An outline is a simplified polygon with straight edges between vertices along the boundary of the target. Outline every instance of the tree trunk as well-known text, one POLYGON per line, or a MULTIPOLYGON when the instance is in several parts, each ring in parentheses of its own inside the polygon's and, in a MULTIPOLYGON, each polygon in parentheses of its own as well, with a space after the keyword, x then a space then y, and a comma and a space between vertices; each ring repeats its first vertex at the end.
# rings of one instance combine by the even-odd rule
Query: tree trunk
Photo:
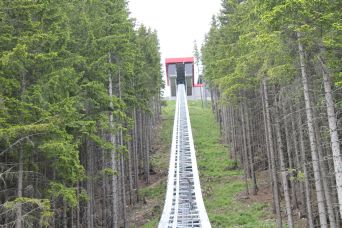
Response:
MULTIPOLYGON (((289 170, 291 170, 290 177, 291 190, 292 198, 292 204, 294 208, 298 208, 298 204, 297 199, 295 188, 295 183, 292 178, 293 176, 292 174, 294 170, 294 166, 293 157, 291 153, 291 145, 290 140, 291 138, 289 132, 288 125, 289 127, 288 119, 286 111, 286 105, 284 99, 282 99, 281 105, 283 116, 284 114, 284 126, 286 141, 286 148, 289 165, 289 170)), ((279 110, 280 108, 280 103, 279 105, 279 110)))
MULTIPOLYGON (((19 160, 18 177, 17 196, 18 198, 22 197, 23 183, 23 146, 24 145, 20 144, 19 149, 19 160)), ((16 212, 16 224, 15 222, 16 228, 21 228, 22 226, 22 207, 20 202, 18 205, 18 208, 16 212)))
MULTIPOLYGON (((300 152, 298 147, 297 132, 296 127, 296 123, 294 119, 294 115, 292 105, 290 105, 291 121, 291 127, 292 137, 291 137, 293 145, 295 156, 295 163, 296 161, 295 168, 297 172, 298 173, 301 169, 302 171, 302 165, 300 157, 300 152)), ((305 208, 305 200, 306 200, 305 196, 305 192, 304 188, 303 181, 299 181, 299 190, 300 196, 299 200, 302 202, 301 205, 304 205, 304 209, 303 207, 299 208, 301 214, 304 214, 305 208)))
POLYGON ((214 92, 214 88, 211 88, 210 90, 211 102, 212 100, 211 104, 212 106, 212 110, 215 114, 216 113, 215 102, 214 92))
POLYGON ((246 191, 246 195, 249 195, 248 178, 249 171, 248 160, 248 155, 246 137, 245 126, 244 113, 243 106, 244 105, 240 104, 240 114, 242 122, 241 126, 242 130, 243 151, 242 158, 243 158, 242 160, 244 167, 244 175, 246 191))
POLYGON ((238 161, 237 152, 237 145, 236 128, 236 121, 234 107, 231 108, 232 124, 232 136, 233 140, 232 145, 232 150, 235 162, 237 163, 235 164, 239 163, 236 161, 238 161))
POLYGON ((230 146, 229 154, 228 158, 231 160, 235 159, 233 157, 233 153, 234 147, 233 142, 234 140, 232 132, 233 130, 233 126, 232 122, 233 118, 231 110, 233 108, 229 105, 228 104, 227 110, 228 114, 227 112, 228 118, 228 126, 229 126, 227 130, 228 131, 229 139, 228 145, 230 146))
POLYGON ((223 123, 220 129, 221 137, 223 140, 223 144, 227 144, 227 143, 226 130, 225 132, 226 126, 225 127, 226 123, 225 108, 224 104, 223 106, 222 104, 222 121, 223 123))
POLYGON ((76 213, 76 228, 80 228, 80 199, 79 188, 80 190, 79 182, 77 182, 77 190, 76 188, 77 193, 76 191, 78 202, 77 201, 76 213))
POLYGON ((130 142, 125 143, 127 144, 128 158, 128 169, 129 187, 129 203, 131 206, 134 202, 133 201, 133 178, 132 174, 133 154, 134 153, 131 145, 133 144, 130 142))
POLYGON ((137 115, 137 111, 135 107, 134 108, 134 126, 133 143, 134 147, 133 151, 134 157, 134 175, 135 177, 134 182, 136 198, 137 202, 139 202, 139 188, 138 184, 139 172, 138 152, 138 131, 137 120, 138 122, 137 115))
POLYGON ((144 145, 144 168, 145 180, 146 184, 149 184, 149 149, 148 128, 149 123, 148 118, 148 114, 146 113, 144 113, 143 121, 143 125, 144 145))
POLYGON ((270 153, 270 157, 272 170, 272 178, 274 183, 273 187, 274 197, 275 206, 277 219, 277 224, 278 228, 282 228, 282 223, 280 206, 278 189, 277 182, 276 164, 275 159, 275 155, 274 151, 272 134, 271 121, 269 104, 267 86, 267 79, 263 78, 262 84, 263 82, 264 99, 265 105, 265 110, 267 126, 268 141, 270 153))
POLYGON ((280 170, 282 178, 283 188, 287 214, 288 220, 288 226, 291 228, 295 227, 294 226, 292 214, 291 204, 291 200, 289 192, 288 182, 287 173, 287 169, 285 165, 284 156, 283 145, 281 135, 280 125, 279 116, 279 102, 276 102, 275 124, 275 126, 277 141, 279 155, 280 161, 280 170))
POLYGON ((74 210, 71 206, 70 211, 70 227, 74 228, 72 227, 74 227, 74 210))
POLYGON ((124 156, 125 155, 121 154, 121 174, 120 172, 121 177, 121 181, 122 199, 122 213, 124 225, 124 227, 127 227, 127 216, 126 207, 126 195, 125 180, 126 176, 125 175, 125 171, 124 156))
POLYGON ((332 201, 330 193, 331 193, 330 189, 329 178, 327 174, 328 170, 329 170, 327 166, 325 159, 324 161, 324 156, 323 149, 321 145, 322 142, 320 134, 318 125, 316 119, 317 115, 315 109, 313 107, 314 126, 317 145, 318 158, 320 162, 320 166, 322 179, 324 194, 327 207, 328 211, 328 215, 330 226, 332 228, 336 228, 336 222, 333 207, 332 201))
POLYGON ((307 219, 309 227, 312 228, 314 227, 313 215, 312 211, 311 202, 311 195, 309 179, 309 175, 307 167, 308 162, 307 161, 305 153, 305 148, 303 130, 300 111, 300 106, 298 105, 297 111, 298 115, 297 122, 298 120, 298 124, 299 130, 298 128, 299 134, 300 149, 301 159, 302 169, 304 174, 305 192, 307 215, 307 219))
MULTIPOLYGON (((19 153, 18 172, 18 179, 17 192, 17 196, 18 198, 22 197, 23 185, 23 167, 24 157, 23 159, 24 154, 23 141, 19 146, 19 153)), ((18 208, 16 212, 16 216, 15 227, 17 228, 21 228, 22 226, 22 218, 23 220, 22 211, 22 206, 20 202, 18 205, 18 208)), ((22 96, 24 93, 26 89, 26 74, 22 72, 20 84, 20 100, 23 100, 22 96)), ((20 115, 20 119, 23 119, 23 116, 21 112, 20 115)))
POLYGON ((93 173, 94 175, 93 168, 93 152, 92 143, 91 143, 88 138, 86 141, 87 161, 87 172, 88 170, 87 177, 88 177, 87 182, 87 192, 89 196, 89 199, 87 203, 87 227, 89 228, 93 228, 94 226, 94 207, 93 199, 94 201, 93 182, 93 173))
POLYGON ((65 200, 63 200, 63 228, 67 228, 68 227, 68 223, 67 220, 68 222, 67 209, 67 202, 66 204, 65 200))
POLYGON ((246 102, 245 105, 245 115, 247 138, 248 159, 249 160, 250 168, 250 173, 252 181, 252 194, 255 195, 256 195, 258 190, 256 177, 254 165, 254 157, 251 142, 251 136, 253 133, 250 127, 250 121, 248 108, 246 102))
MULTIPOLYGON (((107 184, 108 186, 107 178, 107 174, 104 172, 102 172, 102 226, 106 226, 107 212, 107 206, 108 208, 107 201, 107 184)), ((106 169, 107 168, 107 164, 105 156, 105 150, 102 149, 101 151, 102 169, 106 169)))
MULTIPOLYGON (((121 174, 120 172, 121 178, 121 187, 122 193, 121 191, 122 197, 122 211, 123 221, 124 227, 127 227, 126 206, 126 196, 125 179, 126 177, 125 172, 125 168, 124 155, 122 150, 121 152, 120 158, 121 164, 121 174)), ((119 98, 122 99, 122 92, 121 79, 120 68, 119 71, 119 89, 119 98)), ((120 140, 120 146, 122 149, 124 145, 123 140, 123 131, 121 126, 119 134, 120 140)), ((120 121, 123 122, 123 120, 120 121)), ((121 124, 123 124, 122 122, 121 124)))
POLYGON ((263 84, 262 84, 260 93, 261 93, 263 113, 263 117, 265 136, 265 146, 267 155, 268 171, 270 181, 271 185, 273 199, 272 202, 272 209, 273 213, 276 213, 276 206, 275 201, 274 186, 275 184, 273 179, 272 170, 272 165, 270 153, 270 147, 268 131, 268 125, 266 113, 265 102, 265 98, 263 90, 263 84))
POLYGON ((143 117, 142 110, 143 109, 139 108, 139 122, 138 120, 139 126, 138 130, 139 140, 139 155, 140 169, 140 173, 142 173, 144 174, 144 178, 146 181, 144 170, 144 161, 145 157, 144 144, 144 134, 143 121, 143 117))
POLYGON ((321 182, 321 176, 318 157, 317 152, 317 147, 315 137, 313 118, 310 97, 309 92, 308 81, 305 64, 304 50, 300 40, 300 34, 301 33, 297 32, 298 40, 298 46, 300 59, 300 63, 302 78, 304 97, 306 110, 307 122, 308 127, 310 144, 314 174, 315 180, 315 184, 317 196, 318 210, 319 212, 320 224, 322 228, 327 228, 327 220, 325 207, 324 203, 324 199, 323 188, 321 182))
POLYGON ((327 111, 329 127, 331 147, 333 156, 334 169, 336 182, 337 193, 338 197, 339 205, 340 216, 342 217, 342 160, 340 148, 340 144, 339 137, 337 129, 337 121, 334 102, 333 97, 331 86, 331 74, 325 64, 322 57, 318 55, 318 59, 321 65, 322 72, 323 76, 325 96, 327 111))
MULTIPOLYGON (((117 173, 116 175, 117 170, 116 151, 116 141, 115 136, 113 132, 110 132, 110 140, 113 147, 111 151, 111 169, 113 173, 112 178, 112 194, 111 198, 112 204, 112 226, 114 227, 118 227, 118 192, 117 185, 118 187, 117 178, 117 173)), ((112 77, 111 72, 109 72, 109 96, 113 98, 113 92, 112 77)), ((114 129, 114 117, 112 112, 110 112, 109 115, 109 122, 110 130, 113 131, 114 129)), ((111 53, 109 53, 109 61, 111 64, 111 53)), ((110 107, 113 108, 113 104, 111 100, 110 103, 110 107)))

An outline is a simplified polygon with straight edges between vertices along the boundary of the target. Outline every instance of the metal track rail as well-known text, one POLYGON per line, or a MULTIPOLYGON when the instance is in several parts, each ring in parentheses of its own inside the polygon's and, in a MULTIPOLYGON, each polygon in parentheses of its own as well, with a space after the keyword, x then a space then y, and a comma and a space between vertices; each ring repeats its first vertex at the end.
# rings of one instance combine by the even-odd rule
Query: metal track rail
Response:
POLYGON ((180 83, 177 87, 177 95, 176 108, 174 120, 173 135, 171 150, 167 190, 166 197, 162 216, 158 228, 199 227, 210 228, 211 226, 204 206, 199 179, 192 134, 190 121, 184 85, 180 83))

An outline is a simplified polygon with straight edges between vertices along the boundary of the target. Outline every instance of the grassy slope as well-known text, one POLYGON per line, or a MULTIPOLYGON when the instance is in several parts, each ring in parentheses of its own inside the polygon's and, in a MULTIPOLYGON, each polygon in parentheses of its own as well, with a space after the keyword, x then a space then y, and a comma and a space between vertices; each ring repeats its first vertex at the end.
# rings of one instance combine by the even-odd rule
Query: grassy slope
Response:
POLYGON ((147 228, 152 228, 157 227, 163 208, 165 193, 166 195, 167 174, 169 166, 169 155, 171 146, 173 125, 175 108, 175 101, 167 101, 167 106, 163 107, 162 112, 162 117, 161 130, 158 141, 159 139, 161 146, 160 151, 153 155, 151 164, 155 170, 162 170, 162 172, 165 172, 165 178, 161 181, 156 184, 147 187, 141 190, 140 193, 141 195, 146 197, 148 201, 149 200, 154 200, 159 202, 160 208, 159 212, 154 214, 156 215, 149 219, 151 220, 142 227, 147 228))
MULTIPOLYGON (((241 171, 237 170, 229 170, 234 162, 228 160, 227 149, 220 142, 219 127, 209 109, 201 109, 201 102, 195 101, 188 101, 191 121, 201 183, 202 191, 206 207, 212 227, 274 227, 274 223, 263 219, 267 205, 259 203, 255 203, 249 204, 241 202, 236 199, 236 195, 242 192, 244 188, 241 171)), ((164 121, 162 125, 160 138, 163 145, 160 153, 154 156, 152 164, 158 169, 167 170, 169 158, 166 154, 169 153, 171 142, 175 101, 169 101, 167 106, 163 110, 163 117, 164 121)), ((164 180, 159 183, 148 187, 142 190, 142 194, 149 200, 156 200, 160 202, 160 212, 162 211, 166 185, 166 181, 164 180)), ((156 227, 159 220, 159 213, 155 213, 155 216, 146 224, 142 227, 156 227)))
POLYGON ((220 138, 219 127, 210 109, 201 109, 201 102, 195 101, 188 102, 195 146, 196 150, 202 190, 206 208, 210 220, 213 227, 274 227, 274 222, 263 220, 266 204, 256 203, 249 204, 241 202, 236 199, 236 195, 240 193, 244 190, 244 184, 242 180, 242 172, 238 170, 230 170, 233 164, 228 158, 227 149, 220 142, 220 138))

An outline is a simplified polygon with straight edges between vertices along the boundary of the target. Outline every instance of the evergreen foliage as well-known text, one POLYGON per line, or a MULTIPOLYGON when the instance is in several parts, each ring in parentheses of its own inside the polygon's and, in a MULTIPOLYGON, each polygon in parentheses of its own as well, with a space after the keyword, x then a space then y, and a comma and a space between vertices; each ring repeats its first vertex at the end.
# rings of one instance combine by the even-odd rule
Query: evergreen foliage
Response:
POLYGON ((297 1, 293 0, 267 1, 247 0, 249 1, 223 0, 221 10, 217 17, 213 17, 211 28, 202 47, 202 56, 204 68, 204 75, 212 90, 213 109, 220 124, 222 135, 226 143, 230 145, 232 152, 232 158, 240 162, 240 166, 245 170, 246 194, 257 194, 260 183, 257 182, 255 172, 267 169, 270 177, 269 182, 272 190, 274 211, 277 215, 278 228, 282 226, 282 213, 286 211, 288 227, 292 227, 296 224, 300 224, 300 217, 306 218, 308 227, 341 227, 342 210, 341 167, 342 163, 340 150, 341 134, 340 110, 341 86, 341 1, 297 1), (301 215, 298 219, 292 211, 297 211, 301 215), (285 202, 284 207, 280 202, 283 198, 285 202), (277 186, 281 181, 281 192, 277 186))
POLYGON ((0 224, 19 227, 67 227, 72 225, 94 227, 95 223, 105 227, 115 226, 110 223, 125 224, 126 220, 125 214, 120 212, 128 205, 135 203, 138 198, 137 186, 139 175, 143 174, 144 168, 139 164, 138 159, 145 159, 142 165, 149 171, 149 142, 159 115, 159 97, 162 86, 159 47, 157 33, 143 26, 136 28, 129 14, 126 0, 58 1, 0 0, 0 181, 0 224), (115 196, 111 195, 112 177, 118 180, 118 189, 125 189, 125 184, 132 187, 124 194, 127 198, 118 191, 115 196), (112 169, 108 162, 112 152, 116 169, 112 169), (114 209, 119 213, 116 221, 109 221, 114 209), (116 206, 107 202, 111 197, 117 197, 116 206), (101 184, 104 189, 93 188, 97 184, 101 184), (93 220, 95 214, 101 214, 97 218, 93 220), (110 135, 114 136, 114 141, 110 140, 110 135), (113 115, 113 127, 110 119, 113 115))

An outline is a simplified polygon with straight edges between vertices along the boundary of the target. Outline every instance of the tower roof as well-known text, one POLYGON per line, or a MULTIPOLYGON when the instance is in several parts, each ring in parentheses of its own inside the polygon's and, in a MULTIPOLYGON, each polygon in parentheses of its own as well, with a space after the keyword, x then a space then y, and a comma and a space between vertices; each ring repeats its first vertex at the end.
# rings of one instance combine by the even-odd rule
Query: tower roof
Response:
POLYGON ((177 63, 190 62, 194 62, 194 58, 192 57, 182 57, 178 58, 166 58, 165 61, 166 64, 173 63, 177 63))

